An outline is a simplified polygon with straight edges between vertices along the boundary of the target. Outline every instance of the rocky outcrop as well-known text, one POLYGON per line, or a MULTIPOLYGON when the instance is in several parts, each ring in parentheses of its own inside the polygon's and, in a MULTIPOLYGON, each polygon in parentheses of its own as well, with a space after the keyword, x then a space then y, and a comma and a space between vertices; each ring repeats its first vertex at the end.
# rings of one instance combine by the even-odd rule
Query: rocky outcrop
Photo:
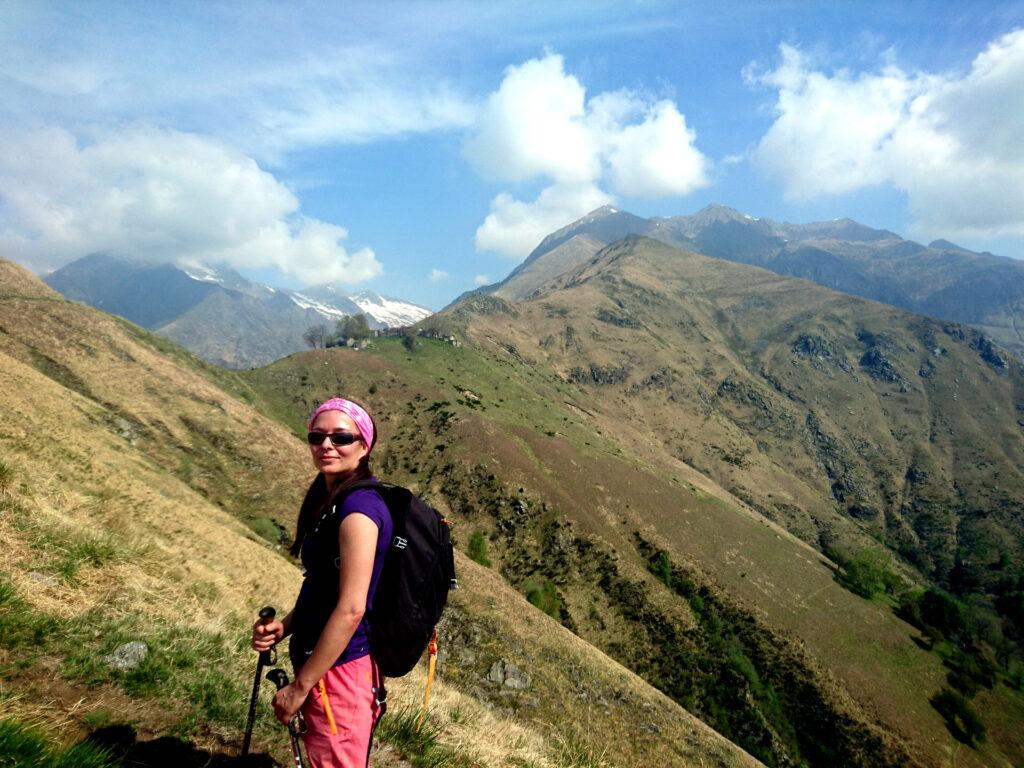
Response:
POLYGON ((625 366, 601 366, 591 363, 586 370, 580 367, 575 367, 570 370, 567 377, 570 382, 578 384, 592 384, 604 386, 624 383, 628 379, 629 371, 625 366))

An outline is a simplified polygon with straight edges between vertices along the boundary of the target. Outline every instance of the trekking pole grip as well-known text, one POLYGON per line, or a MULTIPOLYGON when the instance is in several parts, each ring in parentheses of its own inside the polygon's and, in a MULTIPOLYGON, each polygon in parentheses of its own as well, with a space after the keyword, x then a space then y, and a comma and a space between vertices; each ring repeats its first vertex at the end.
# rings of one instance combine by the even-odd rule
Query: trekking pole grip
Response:
MULTIPOLYGON (((272 682, 279 691, 289 685, 289 679, 286 672, 282 669, 276 668, 271 670, 266 674, 266 678, 272 682)), ((288 725, 289 733, 295 737, 303 735, 307 729, 305 720, 300 710, 292 719, 288 725)))
MULTIPOLYGON (((262 608, 258 614, 259 622, 265 626, 275 619, 276 615, 276 609, 269 605, 262 608)), ((260 652, 260 662, 268 665, 276 663, 276 660, 273 648, 260 652)))
POLYGON ((287 686, 289 682, 287 674, 284 670, 278 668, 270 670, 266 675, 266 678, 272 682, 278 690, 279 690, 287 686))

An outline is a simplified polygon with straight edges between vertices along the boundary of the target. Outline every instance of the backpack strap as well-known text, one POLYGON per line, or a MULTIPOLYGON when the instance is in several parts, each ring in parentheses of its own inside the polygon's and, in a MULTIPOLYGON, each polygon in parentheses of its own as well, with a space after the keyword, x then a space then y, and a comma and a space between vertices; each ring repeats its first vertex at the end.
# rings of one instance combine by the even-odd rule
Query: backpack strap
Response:
MULTIPOLYGON (((310 531, 309 535, 315 537, 319 535, 322 527, 329 521, 333 522, 337 521, 337 511, 346 498, 354 491, 362 489, 369 489, 376 490, 390 486, 375 479, 369 478, 360 480, 345 488, 343 492, 333 499, 328 507, 324 509, 320 517, 310 531)), ((334 558, 331 564, 336 568, 340 567, 339 557, 334 558)), ((386 507, 387 501, 383 494, 379 494, 386 507)))
POLYGON ((420 732, 422 726, 428 710, 430 698, 431 689, 435 674, 436 666, 436 660, 438 648, 438 635, 436 626, 435 625, 428 647, 429 658, 428 663, 428 674, 425 688, 423 706, 422 711, 416 725, 416 733, 420 732))

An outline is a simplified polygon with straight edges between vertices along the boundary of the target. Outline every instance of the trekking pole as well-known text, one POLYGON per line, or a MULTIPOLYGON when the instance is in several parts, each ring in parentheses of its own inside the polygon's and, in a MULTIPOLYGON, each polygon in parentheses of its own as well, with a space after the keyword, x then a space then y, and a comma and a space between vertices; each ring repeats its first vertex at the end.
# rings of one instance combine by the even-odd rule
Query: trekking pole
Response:
MULTIPOLYGON (((306 723, 300 711, 291 720, 288 725, 295 768, 304 768, 304 763, 302 755, 300 736, 306 732, 306 723)), ((281 668, 276 668, 267 673, 267 679, 274 683, 277 689, 280 690, 290 684, 287 675, 281 668)))
MULTIPOLYGON (((258 660, 251 698, 246 727, 244 735, 241 754, 243 758, 248 755, 256 714, 259 693, 263 674, 264 666, 275 664, 277 660, 276 649, 272 646, 269 650, 259 652, 258 660)), ((274 619, 276 615, 275 609, 269 605, 260 610, 258 615, 261 624, 266 625, 274 619)))

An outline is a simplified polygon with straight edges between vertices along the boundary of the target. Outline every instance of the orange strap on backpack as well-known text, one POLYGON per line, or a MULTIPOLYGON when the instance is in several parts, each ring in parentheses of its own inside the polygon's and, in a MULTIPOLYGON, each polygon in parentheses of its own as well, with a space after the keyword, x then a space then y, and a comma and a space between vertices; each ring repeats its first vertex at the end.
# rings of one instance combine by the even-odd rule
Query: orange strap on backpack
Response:
POLYGON ((428 673, 424 696, 423 707, 416 726, 416 732, 419 733, 426 715, 429 704, 430 692, 436 668, 436 659, 438 647, 437 642, 437 630, 435 626, 428 648, 429 657, 428 666, 428 673))

